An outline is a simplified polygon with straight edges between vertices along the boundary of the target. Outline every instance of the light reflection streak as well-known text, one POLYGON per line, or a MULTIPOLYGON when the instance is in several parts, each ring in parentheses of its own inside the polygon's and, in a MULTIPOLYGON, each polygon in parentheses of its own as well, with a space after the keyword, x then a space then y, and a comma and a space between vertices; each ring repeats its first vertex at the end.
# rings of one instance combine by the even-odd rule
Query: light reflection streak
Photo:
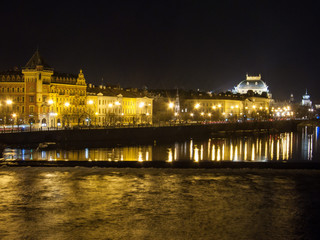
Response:
POLYGON ((172 150, 171 148, 168 148, 168 160, 166 161, 171 162, 173 161, 172 150))
POLYGON ((251 161, 254 161, 255 159, 255 146, 256 145, 252 144, 252 150, 251 157, 251 161))
POLYGON ((225 149, 225 145, 223 143, 222 148, 222 154, 221 159, 224 160, 225 149))
POLYGON ((212 145, 212 159, 214 162, 215 158, 215 145, 212 145))
POLYGON ((194 160, 195 162, 199 162, 199 150, 195 144, 194 153, 194 160))
POLYGON ((217 161, 220 161, 221 157, 220 159, 220 146, 218 146, 217 153, 217 161))
POLYGON ((190 143, 190 148, 189 146, 190 150, 190 159, 193 159, 193 141, 191 138, 190 143))
POLYGON ((236 144, 235 148, 234 161, 237 161, 238 159, 238 147, 236 144))
POLYGON ((233 145, 231 141, 230 150, 230 160, 233 160, 233 145))
POLYGON ((278 138, 277 141, 277 156, 276 160, 279 160, 280 156, 280 142, 278 138))
POLYGON ((246 162, 247 158, 247 142, 245 142, 244 146, 245 144, 244 149, 244 159, 246 162))

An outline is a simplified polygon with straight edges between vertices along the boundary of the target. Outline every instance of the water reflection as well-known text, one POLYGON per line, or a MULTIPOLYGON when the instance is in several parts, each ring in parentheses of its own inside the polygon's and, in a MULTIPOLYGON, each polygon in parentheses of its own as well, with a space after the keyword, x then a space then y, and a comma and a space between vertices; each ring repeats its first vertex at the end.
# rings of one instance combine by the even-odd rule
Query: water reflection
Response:
POLYGON ((304 127, 300 131, 275 134, 268 134, 256 136, 243 136, 224 138, 212 138, 205 140, 197 140, 193 139, 183 142, 177 142, 173 144, 166 144, 142 146, 128 146, 109 148, 88 148, 73 150, 60 149, 54 150, 14 149, 5 149, 4 158, 8 160, 16 159, 29 160, 46 160, 51 161, 62 160, 107 161, 147 161, 158 160, 170 162, 182 160, 190 160, 195 162, 204 161, 274 161, 301 160, 317 160, 319 155, 318 150, 319 127, 314 128, 304 127))

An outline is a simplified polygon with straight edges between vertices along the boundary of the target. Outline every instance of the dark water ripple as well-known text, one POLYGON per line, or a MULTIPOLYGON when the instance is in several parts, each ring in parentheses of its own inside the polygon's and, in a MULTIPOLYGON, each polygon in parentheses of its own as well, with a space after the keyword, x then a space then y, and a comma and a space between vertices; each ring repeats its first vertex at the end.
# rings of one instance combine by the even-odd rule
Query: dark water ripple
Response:
POLYGON ((247 239, 319 239, 320 233, 318 227, 320 223, 320 171, 304 170, 233 170, 227 169, 213 170, 185 169, 108 169, 92 168, 1 168, 0 173, 0 239, 247 239))

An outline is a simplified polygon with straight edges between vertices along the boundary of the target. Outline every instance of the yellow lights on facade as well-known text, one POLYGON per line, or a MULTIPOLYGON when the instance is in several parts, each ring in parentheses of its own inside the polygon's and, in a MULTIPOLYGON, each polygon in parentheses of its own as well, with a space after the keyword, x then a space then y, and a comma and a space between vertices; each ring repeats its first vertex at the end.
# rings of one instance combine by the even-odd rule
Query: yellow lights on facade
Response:
POLYGON ((254 105, 251 107, 254 109, 257 107, 254 105))
POLYGON ((225 115, 227 113, 223 112, 222 115, 225 115))
POLYGON ((245 108, 246 109, 248 109, 247 105, 245 108))
POLYGON ((204 114, 204 112, 201 112, 201 116, 205 115, 204 114))
POLYGON ((211 113, 208 113, 208 116, 211 117, 211 113))
POLYGON ((95 112, 95 115, 98 115, 98 112, 95 112))
POLYGON ((147 113, 146 112, 146 116, 149 116, 151 114, 147 113))
POLYGON ((66 106, 64 107, 69 107, 70 105, 69 101, 68 103, 67 101, 64 105, 66 106))
POLYGON ((218 108, 221 108, 221 104, 218 104, 218 108))
POLYGON ((239 108, 239 105, 234 106, 237 108, 239 108))
POLYGON ((234 109, 234 106, 231 106, 231 109, 234 109))
POLYGON ((174 103, 170 102, 168 105, 168 106, 171 110, 174 106, 174 103))
POLYGON ((48 99, 48 104, 51 105, 55 102, 51 99, 49 101, 48 99))
POLYGON ((261 105, 259 109, 262 110, 262 106, 261 105))
POLYGON ((192 113, 190 113, 190 116, 193 117, 195 115, 192 113))
POLYGON ((11 100, 6 100, 6 104, 8 105, 10 105, 14 102, 11 100))
POLYGON ((13 113, 12 116, 13 118, 17 117, 17 114, 13 113))
POLYGON ((216 106, 211 106, 213 107, 211 108, 215 110, 216 108, 216 106))
POLYGON ((178 115, 177 111, 175 114, 174 112, 174 116, 178 116, 178 115))
POLYGON ((144 107, 145 103, 144 102, 140 102, 139 104, 139 108, 140 108, 144 107))
POLYGON ((200 104, 198 103, 196 104, 195 105, 195 109, 198 109, 200 106, 200 104))
POLYGON ((115 105, 119 106, 121 104, 119 103, 121 102, 117 101, 116 100, 115 105))
POLYGON ((114 104, 110 103, 108 105, 109 108, 113 107, 113 105, 114 104))

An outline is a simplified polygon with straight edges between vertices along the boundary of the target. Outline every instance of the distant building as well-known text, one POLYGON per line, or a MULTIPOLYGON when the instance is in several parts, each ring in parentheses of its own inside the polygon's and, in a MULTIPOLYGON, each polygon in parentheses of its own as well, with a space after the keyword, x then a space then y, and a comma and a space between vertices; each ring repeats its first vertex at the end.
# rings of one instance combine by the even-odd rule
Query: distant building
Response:
POLYGON ((303 106, 312 107, 312 101, 310 100, 310 96, 307 91, 306 89, 306 93, 302 96, 302 100, 301 105, 303 106))
POLYGON ((269 93, 268 87, 265 82, 261 79, 261 74, 260 74, 257 76, 249 76, 247 73, 246 75, 246 79, 242 81, 235 87, 233 92, 236 93, 245 94, 250 90, 254 92, 255 93, 261 94, 264 92, 269 93))
POLYGON ((294 101, 294 96, 295 95, 291 94, 290 95, 289 103, 293 103, 294 101))

